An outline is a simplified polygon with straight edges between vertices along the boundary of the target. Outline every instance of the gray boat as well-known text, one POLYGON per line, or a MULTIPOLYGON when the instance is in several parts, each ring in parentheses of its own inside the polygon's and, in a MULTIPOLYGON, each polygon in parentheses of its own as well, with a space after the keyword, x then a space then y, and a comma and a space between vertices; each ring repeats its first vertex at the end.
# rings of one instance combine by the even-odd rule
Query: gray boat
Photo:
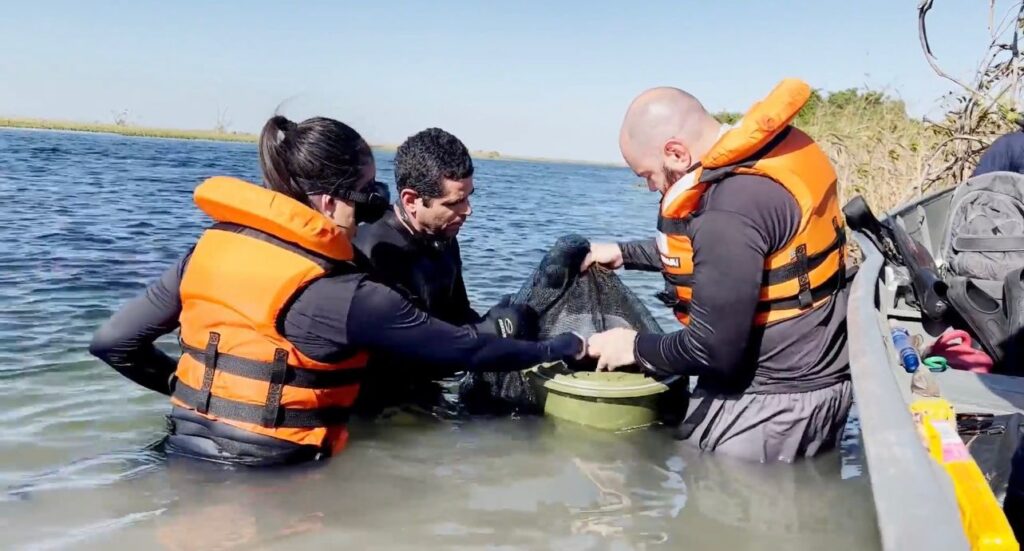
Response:
MULTIPOLYGON (((853 237, 861 251, 859 270, 852 283, 848 314, 850 361, 864 447, 883 547, 887 550, 925 549, 930 551, 971 549, 961 524, 959 510, 950 479, 939 464, 929 456, 919 437, 909 410, 911 399, 911 374, 904 370, 889 330, 894 324, 908 329, 911 335, 921 335, 926 343, 932 343, 949 325, 931 320, 905 299, 909 281, 898 266, 890 263, 866 232, 852 231, 853 237)), ((950 400, 958 412, 989 413, 999 415, 1024 411, 1024 378, 949 369, 935 374, 944 399, 950 400)), ((897 223, 937 259, 955 187, 922 198, 890 213, 888 219, 897 223)))

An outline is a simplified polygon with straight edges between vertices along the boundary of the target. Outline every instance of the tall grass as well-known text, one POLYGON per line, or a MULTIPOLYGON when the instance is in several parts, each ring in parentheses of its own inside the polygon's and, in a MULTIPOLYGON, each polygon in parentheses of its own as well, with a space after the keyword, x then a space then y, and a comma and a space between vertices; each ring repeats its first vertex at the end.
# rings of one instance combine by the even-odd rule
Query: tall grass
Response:
MULTIPOLYGON (((815 91, 793 124, 810 135, 827 153, 836 171, 843 204, 855 195, 862 195, 877 213, 881 214, 918 195, 930 161, 942 140, 934 126, 908 116, 903 103, 878 91, 850 89, 831 93, 815 91)), ((740 113, 724 112, 715 115, 724 122, 733 122, 739 118, 740 113)))
POLYGON ((902 102, 888 99, 878 93, 868 92, 851 97, 844 101, 824 101, 798 118, 794 123, 816 140, 830 157, 836 171, 843 203, 855 195, 862 195, 877 213, 885 212, 913 198, 921 192, 921 186, 929 164, 941 139, 937 132, 927 123, 908 117, 902 102))

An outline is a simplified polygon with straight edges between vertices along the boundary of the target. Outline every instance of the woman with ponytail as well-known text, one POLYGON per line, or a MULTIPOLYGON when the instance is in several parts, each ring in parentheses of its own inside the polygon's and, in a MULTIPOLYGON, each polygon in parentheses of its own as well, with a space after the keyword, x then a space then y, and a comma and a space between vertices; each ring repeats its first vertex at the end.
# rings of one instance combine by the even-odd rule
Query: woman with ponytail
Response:
POLYGON ((389 205, 387 188, 377 181, 373 151, 354 129, 336 120, 318 117, 296 123, 277 115, 265 124, 259 140, 259 158, 266 187, 225 176, 209 178, 195 190, 195 202, 213 221, 192 249, 138 296, 128 302, 95 333, 90 351, 123 375, 146 388, 171 396, 167 451, 215 461, 261 466, 325 458, 342 451, 348 437, 347 423, 369 356, 380 350, 420 360, 427 365, 447 365, 454 371, 519 370, 544 362, 582 358, 586 347, 579 335, 565 334, 544 342, 521 341, 478 333, 473 327, 448 325, 415 308, 394 290, 370 280, 354 260, 351 241, 360 223, 378 219, 389 205), (179 328, 182 356, 176 361, 153 346, 156 339, 179 328))

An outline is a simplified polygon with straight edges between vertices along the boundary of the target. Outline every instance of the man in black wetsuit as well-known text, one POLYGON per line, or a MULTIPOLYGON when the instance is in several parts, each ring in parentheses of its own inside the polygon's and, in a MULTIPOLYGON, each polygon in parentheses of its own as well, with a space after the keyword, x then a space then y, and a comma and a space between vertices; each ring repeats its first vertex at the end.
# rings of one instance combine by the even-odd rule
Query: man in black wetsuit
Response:
MULTIPOLYGON (((479 332, 519 338, 532 338, 535 331, 535 315, 524 306, 497 305, 483 317, 472 309, 464 283, 458 233, 472 213, 470 198, 474 191, 474 167, 469 151, 457 137, 439 128, 429 128, 409 137, 397 150, 394 161, 394 174, 398 196, 393 207, 378 221, 361 227, 354 244, 374 278, 401 292, 409 301, 432 316, 451 324, 473 326, 479 332)), ((412 365, 398 356, 373 360, 390 364, 387 373, 393 375, 397 368, 408 367, 409 376, 401 378, 405 388, 396 388, 395 378, 365 382, 361 395, 360 410, 373 412, 382 406, 412 401, 428 404, 438 401, 438 386, 432 382, 453 374, 448 366, 435 366, 431 369, 412 365)))

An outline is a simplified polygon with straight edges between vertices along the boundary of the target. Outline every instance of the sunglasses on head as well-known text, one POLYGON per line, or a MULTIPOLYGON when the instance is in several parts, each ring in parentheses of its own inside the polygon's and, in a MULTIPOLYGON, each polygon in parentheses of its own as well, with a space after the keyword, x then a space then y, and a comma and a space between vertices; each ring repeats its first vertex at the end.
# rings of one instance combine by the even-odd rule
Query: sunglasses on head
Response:
POLYGON ((384 183, 374 180, 361 191, 343 191, 330 194, 337 198, 355 203, 355 219, 357 223, 371 223, 381 218, 390 204, 390 194, 388 188, 384 183))
POLYGON ((347 190, 334 191, 335 186, 340 188, 343 184, 337 183, 332 186, 326 186, 321 183, 298 179, 294 180, 306 188, 309 195, 316 195, 323 194, 355 204, 355 218, 357 223, 370 223, 376 221, 383 215, 390 204, 390 194, 388 188, 384 183, 375 180, 364 186, 361 191, 347 190))

